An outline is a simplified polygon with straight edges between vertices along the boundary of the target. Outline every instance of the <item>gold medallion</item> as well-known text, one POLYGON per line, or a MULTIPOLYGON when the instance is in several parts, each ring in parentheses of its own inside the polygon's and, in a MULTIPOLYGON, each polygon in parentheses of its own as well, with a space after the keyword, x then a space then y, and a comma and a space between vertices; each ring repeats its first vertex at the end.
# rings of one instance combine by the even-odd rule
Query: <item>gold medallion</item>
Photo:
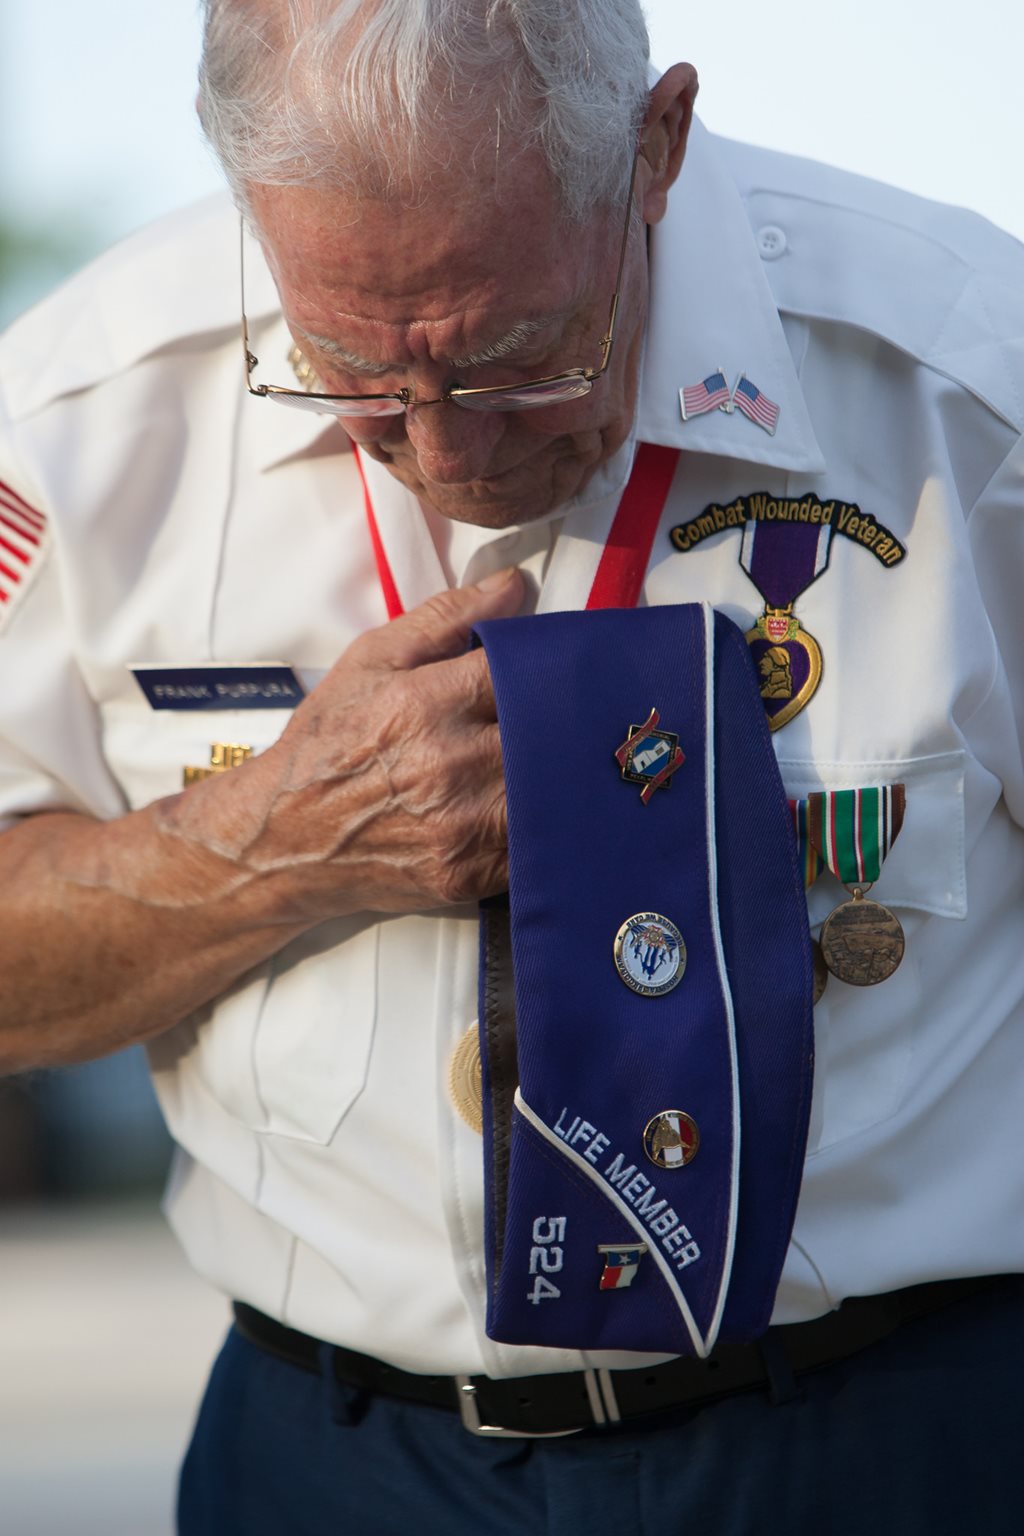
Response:
POLYGON ((813 1004, 817 1005, 825 991, 828 982, 829 972, 819 940, 812 939, 813 995, 813 1004))
POLYGON ((469 1127, 480 1135, 483 1129, 482 1066, 479 1045, 479 1026, 474 1022, 461 1037, 450 1058, 448 1074, 448 1092, 454 1108, 469 1127))
POLYGON ((866 900, 860 887, 853 887, 852 900, 836 908, 824 923, 821 933, 821 948, 828 970, 840 980, 855 986, 876 985, 891 976, 901 963, 905 949, 905 938, 900 922, 891 911, 879 903, 866 900))
POLYGON ((792 614, 791 606, 780 610, 768 607, 745 637, 753 656, 760 680, 760 691, 770 728, 773 732, 782 728, 807 705, 819 686, 822 674, 822 655, 817 642, 792 614))

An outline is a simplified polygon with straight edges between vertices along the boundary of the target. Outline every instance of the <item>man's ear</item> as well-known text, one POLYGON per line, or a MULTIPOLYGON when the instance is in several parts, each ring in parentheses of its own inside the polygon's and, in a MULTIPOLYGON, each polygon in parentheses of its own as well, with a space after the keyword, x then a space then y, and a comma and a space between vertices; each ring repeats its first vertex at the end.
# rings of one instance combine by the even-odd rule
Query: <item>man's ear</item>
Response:
POLYGON ((652 89, 641 135, 641 151, 639 168, 641 212, 645 222, 652 225, 660 221, 666 210, 668 193, 682 167, 699 84, 696 72, 690 64, 680 63, 668 70, 652 89))

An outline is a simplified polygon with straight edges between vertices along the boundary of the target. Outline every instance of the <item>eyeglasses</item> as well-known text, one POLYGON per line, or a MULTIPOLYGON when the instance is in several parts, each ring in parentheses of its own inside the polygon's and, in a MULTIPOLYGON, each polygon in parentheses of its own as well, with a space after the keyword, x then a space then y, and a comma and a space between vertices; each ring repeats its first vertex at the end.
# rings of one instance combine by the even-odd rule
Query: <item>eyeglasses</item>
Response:
MULTIPOLYGON (((259 362, 249 347, 244 288, 244 225, 240 243, 242 309, 241 326, 245 365, 245 377, 248 393, 298 409, 346 417, 376 418, 401 414, 414 405, 418 407, 451 402, 473 411, 516 411, 563 404, 585 396, 608 369, 612 352, 620 291, 630 227, 637 161, 635 156, 630 179, 615 284, 606 331, 599 344, 601 349, 600 366, 591 369, 577 368, 510 386, 467 387, 457 383, 448 386, 440 397, 432 400, 415 400, 409 388, 386 394, 338 395, 253 383, 252 376, 259 362)), ((305 376, 315 382, 314 370, 302 359, 305 376)), ((293 360, 302 358, 296 349, 293 360)))

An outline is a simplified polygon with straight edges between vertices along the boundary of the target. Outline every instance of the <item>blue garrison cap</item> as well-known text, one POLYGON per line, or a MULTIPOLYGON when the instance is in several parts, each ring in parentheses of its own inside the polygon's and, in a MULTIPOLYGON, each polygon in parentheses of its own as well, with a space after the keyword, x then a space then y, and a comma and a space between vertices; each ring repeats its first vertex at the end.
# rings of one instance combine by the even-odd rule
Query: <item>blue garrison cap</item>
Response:
POLYGON ((705 1356, 718 1340, 753 1339, 767 1328, 791 1232, 805 1153, 813 1064, 812 961, 804 890, 790 818, 752 662, 741 630, 705 604, 548 615, 488 622, 477 627, 494 679, 508 802, 510 893, 482 910, 480 1003, 489 1335, 499 1341, 594 1350, 635 1350, 705 1356))

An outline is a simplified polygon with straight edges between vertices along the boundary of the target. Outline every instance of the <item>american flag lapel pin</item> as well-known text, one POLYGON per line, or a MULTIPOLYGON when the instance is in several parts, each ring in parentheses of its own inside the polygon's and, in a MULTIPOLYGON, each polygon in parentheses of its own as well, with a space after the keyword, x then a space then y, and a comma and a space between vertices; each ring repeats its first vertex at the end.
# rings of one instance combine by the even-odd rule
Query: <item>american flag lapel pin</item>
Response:
POLYGON ((774 436, 781 408, 766 396, 744 373, 740 375, 731 397, 732 405, 740 410, 748 419, 771 435, 774 436))
POLYGON ((682 387, 679 392, 682 419, 686 421, 719 408, 730 414, 733 410, 731 395, 723 369, 719 368, 694 385, 682 387))

